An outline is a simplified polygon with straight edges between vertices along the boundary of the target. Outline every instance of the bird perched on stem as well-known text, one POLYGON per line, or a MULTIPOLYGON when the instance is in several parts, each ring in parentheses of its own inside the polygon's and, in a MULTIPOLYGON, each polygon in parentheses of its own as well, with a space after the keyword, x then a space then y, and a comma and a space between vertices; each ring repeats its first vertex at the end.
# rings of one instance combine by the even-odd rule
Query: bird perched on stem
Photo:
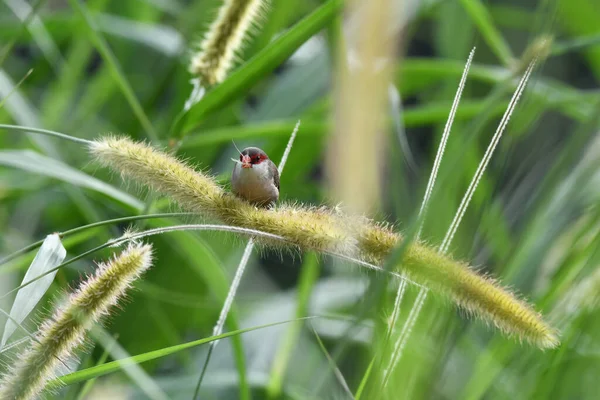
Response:
POLYGON ((245 200, 260 207, 264 207, 268 208, 274 205, 277 201, 279 197, 279 173, 277 168, 264 151, 256 147, 249 147, 240 152, 239 161, 234 159, 235 165, 233 171, 231 180, 233 193, 245 200))

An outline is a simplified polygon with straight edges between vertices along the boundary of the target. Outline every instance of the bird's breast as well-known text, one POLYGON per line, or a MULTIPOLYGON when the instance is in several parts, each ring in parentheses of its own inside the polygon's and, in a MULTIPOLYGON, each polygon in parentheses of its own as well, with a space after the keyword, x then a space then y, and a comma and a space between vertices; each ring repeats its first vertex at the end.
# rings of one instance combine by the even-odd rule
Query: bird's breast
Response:
POLYGON ((240 164, 236 163, 232 177, 232 191, 237 195, 252 203, 260 205, 268 205, 277 201, 279 195, 279 191, 275 185, 273 179, 269 170, 267 162, 254 165, 252 168, 242 168, 240 164))

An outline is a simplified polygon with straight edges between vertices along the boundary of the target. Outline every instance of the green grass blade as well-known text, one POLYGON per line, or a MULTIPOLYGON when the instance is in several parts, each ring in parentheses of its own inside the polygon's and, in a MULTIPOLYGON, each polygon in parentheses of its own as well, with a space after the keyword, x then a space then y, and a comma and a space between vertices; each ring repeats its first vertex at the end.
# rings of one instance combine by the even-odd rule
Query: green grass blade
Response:
POLYGON ((27 31, 29 25, 36 15, 39 10, 46 0, 38 0, 31 8, 26 18, 22 21, 18 31, 15 35, 14 34, 5 46, 4 46, 1 54, 0 55, 0 67, 2 66, 7 57, 11 52, 13 48, 23 33, 27 31))
MULTIPOLYGON (((283 120, 281 121, 271 121, 263 123, 257 123, 249 125, 224 127, 206 130, 199 134, 188 136, 179 148, 183 150, 210 145, 229 142, 233 139, 238 140, 254 138, 288 137, 293 130, 297 122, 296 120, 287 121, 283 120)), ((303 137, 308 136, 317 136, 324 135, 327 131, 330 125, 320 122, 310 122, 302 120, 301 132, 303 137)))
MULTIPOLYGON (((96 381, 96 378, 93 378, 86 381, 79 392, 76 399, 79 400, 84 400, 96 381)), ((104 364, 108 358, 110 348, 104 348, 104 349, 100 357, 96 363, 96 367, 97 366, 104 364)), ((115 342, 117 338, 117 335, 113 336, 115 342)))
POLYGON ((87 188, 103 194, 126 205, 135 210, 140 210, 144 207, 142 202, 130 195, 117 189, 110 185, 61 162, 29 150, 7 150, 5 151, 0 151, 0 165, 10 166, 37 174, 61 180, 69 184, 87 188))
MULTIPOLYGON (((69 385, 81 382, 121 370, 126 365, 137 364, 163 357, 191 348, 214 341, 257 330, 297 321, 300 319, 293 320, 284 321, 248 328, 242 329, 194 341, 161 349, 141 354, 124 359, 114 361, 80 371, 65 375, 51 382, 49 386, 61 386, 61 383, 65 385, 69 385)), ((313 317, 301 319, 305 320, 313 317)))
MULTIPOLYGON (((280 398, 283 391, 283 384, 287 368, 293 351, 301 333, 301 323, 294 323, 289 327, 277 352, 273 361, 270 380, 267 386, 267 394, 269 398, 280 398)), ((312 289, 318 278, 320 269, 317 255, 313 253, 309 253, 305 258, 302 268, 298 290, 298 299, 296 311, 296 317, 300 318, 305 316, 308 310, 312 289)))
MULTIPOLYGON (((577 38, 586 35, 596 35, 600 34, 600 27, 598 23, 598 12, 600 11, 597 0, 559 0, 562 16, 558 20, 561 25, 562 31, 571 35, 571 37, 577 38)), ((582 54, 588 61, 597 80, 600 76, 600 46, 588 46, 582 54)))
POLYGON ((9 93, 0 100, 0 107, 1 109, 4 105, 6 101, 15 91, 19 89, 19 88, 30 75, 33 71, 33 69, 30 69, 12 89, 9 93))
MULTIPOLYGON (((10 312, 11 319, 7 321, 4 330, 0 344, 0 348, 4 347, 11 335, 15 332, 16 328, 14 320, 18 323, 22 323, 25 319, 37 305, 48 290, 54 279, 56 272, 55 272, 18 292, 12 305, 10 312)), ((52 234, 47 236, 26 273, 22 282, 26 282, 31 279, 55 267, 63 262, 66 256, 66 251, 61 242, 60 237, 56 234, 52 234)))
MULTIPOLYGON (((234 126, 207 130, 189 137, 184 141, 180 149, 186 150, 218 144, 228 143, 233 140, 277 138, 288 136, 290 131, 295 127, 295 120, 287 121, 283 120, 240 126, 234 126)), ((449 104, 445 102, 405 109, 403 114, 405 127, 415 127, 432 124, 444 121, 447 116, 449 104)), ((484 111, 484 104, 478 101, 465 101, 457 111, 456 120, 468 120, 484 111)), ((325 136, 332 125, 326 122, 306 122, 302 121, 302 136, 325 136)), ((495 116, 501 115, 504 110, 503 105, 499 105, 490 112, 495 116)))
MULTIPOLYGON (((206 284, 214 298, 221 304, 225 301, 228 291, 228 280, 224 272, 224 268, 219 259, 213 252, 206 242, 202 240, 191 232, 178 232, 166 238, 179 253, 185 255, 194 271, 206 284)), ((232 338, 232 349, 239 378, 240 398, 250 398, 250 390, 246 376, 246 364, 242 339, 236 336, 232 338)), ((239 324, 237 307, 234 304, 227 317, 226 324, 230 331, 234 331, 239 329, 239 324)), ((174 224, 160 224, 163 226, 173 225, 174 224)))
POLYGON ((480 0, 460 0, 463 6, 473 21, 480 31, 484 39, 501 62, 507 67, 511 67, 514 61, 514 58, 510 49, 503 37, 494 24, 491 16, 489 12, 480 0))
POLYGON ((587 49, 586 48, 600 45, 600 34, 593 34, 590 35, 579 37, 575 39, 557 43, 552 47, 551 54, 553 56, 558 56, 570 52, 587 49))
POLYGON ((375 362, 375 358, 373 357, 366 370, 357 389, 355 396, 355 400, 360 400, 365 389, 372 371, 375 362))
POLYGON ((349 388, 344 377, 338 367, 335 360, 331 356, 327 350, 325 345, 316 331, 313 326, 312 329, 313 333, 321 350, 325 356, 331 369, 333 370, 335 376, 343 389, 347 395, 351 399, 355 399, 349 388))
MULTIPOLYGON (((35 254, 33 253, 14 257, 11 256, 11 261, 8 261, 6 264, 0 265, 0 276, 8 274, 15 271, 23 270, 33 261, 35 254)), ((94 231, 90 230, 89 231, 83 232, 73 235, 62 241, 64 247, 68 249, 72 248, 86 241, 97 237, 97 235, 94 231)), ((23 286, 20 286, 0 295, 0 299, 4 298, 10 294, 19 290, 27 285, 23 286)))
MULTIPOLYGON (((101 221, 81 226, 59 233, 61 240, 77 233, 87 231, 85 230, 101 227, 112 224, 119 224, 125 222, 132 222, 140 220, 174 217, 187 217, 194 215, 193 213, 182 212, 184 213, 164 213, 141 215, 113 219, 101 221)), ((16 251, 0 260, 0 265, 10 261, 22 254, 26 253, 42 245, 45 240, 40 240, 16 251)))
POLYGON ((43 129, 32 127, 20 126, 18 125, 0 124, 0 129, 12 130, 17 131, 26 132, 37 133, 66 140, 80 144, 84 144, 87 145, 93 143, 93 142, 87 140, 64 134, 59 132, 43 129))
MULTIPOLYGON (((63 123, 72 113, 74 107, 76 110, 79 104, 76 100, 76 96, 87 76, 86 69, 95 53, 94 48, 90 43, 86 35, 73 35, 73 39, 70 46, 65 52, 65 60, 60 71, 49 87, 48 92, 40 106, 41 116, 44 128, 56 128, 64 126, 63 123)), ((89 10, 94 10, 94 12, 101 12, 106 6, 107 0, 89 0, 86 4, 89 10)), ((85 29, 83 20, 74 24, 74 29, 85 29)))
POLYGON ((113 77, 118 84, 123 94, 147 135, 153 142, 158 142, 158 136, 153 127, 149 119, 146 115, 133 90, 129 84, 116 58, 110 49, 104 38, 98 33, 93 20, 86 7, 80 0, 68 0, 72 7, 80 14, 81 18, 85 21, 87 30, 91 40, 103 59, 107 64, 113 77))
POLYGON ((182 138, 199 125, 205 115, 221 107, 232 99, 237 98, 247 92, 255 82, 272 71, 290 56, 303 43, 326 26, 343 6, 343 0, 330 0, 305 18, 284 34, 272 42, 234 73, 224 82, 213 90, 206 94, 202 100, 191 108, 187 113, 182 114, 173 127, 170 136, 182 138))
MULTIPOLYGON (((119 365, 123 368, 123 371, 136 386, 151 400, 170 400, 164 392, 160 386, 156 383, 154 377, 152 376, 137 363, 124 363, 119 365)), ((113 336, 100 325, 94 325, 88 333, 89 337, 99 344, 108 351, 111 357, 118 360, 131 358, 130 354, 125 350, 113 336)))

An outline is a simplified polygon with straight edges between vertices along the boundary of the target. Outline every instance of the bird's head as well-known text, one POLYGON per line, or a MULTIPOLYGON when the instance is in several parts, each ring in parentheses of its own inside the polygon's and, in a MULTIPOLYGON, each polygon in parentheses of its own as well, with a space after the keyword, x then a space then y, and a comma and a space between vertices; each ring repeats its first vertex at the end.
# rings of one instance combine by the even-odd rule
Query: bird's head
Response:
POLYGON ((241 151, 239 160, 242 168, 252 168, 253 166, 258 165, 265 161, 269 159, 267 155, 264 151, 259 148, 255 147, 248 147, 241 151))

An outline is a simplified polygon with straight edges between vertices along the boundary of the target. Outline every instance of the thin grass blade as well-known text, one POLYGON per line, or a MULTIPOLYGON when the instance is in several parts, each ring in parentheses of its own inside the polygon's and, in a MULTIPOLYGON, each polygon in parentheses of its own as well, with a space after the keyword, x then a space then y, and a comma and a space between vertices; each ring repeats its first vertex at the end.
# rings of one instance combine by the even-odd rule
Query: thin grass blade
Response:
POLYGON ((29 150, 6 150, 0 152, 0 165, 4 165, 60 180, 66 183, 90 189, 103 194, 126 205, 135 210, 143 210, 143 203, 134 197, 115 188, 110 185, 80 171, 61 162, 29 150))
MULTIPOLYGON (((26 273, 23 279, 23 283, 52 269, 61 264, 64 260, 66 256, 66 250, 63 246, 58 234, 50 234, 45 240, 26 273)), ((10 312, 10 316, 19 323, 22 323, 39 302, 45 294, 53 281, 57 271, 55 271, 34 282, 35 283, 25 287, 18 292, 10 312)), ((17 325, 10 318, 6 323, 2 338, 0 342, 0 348, 4 347, 11 335, 15 332, 17 325)))

